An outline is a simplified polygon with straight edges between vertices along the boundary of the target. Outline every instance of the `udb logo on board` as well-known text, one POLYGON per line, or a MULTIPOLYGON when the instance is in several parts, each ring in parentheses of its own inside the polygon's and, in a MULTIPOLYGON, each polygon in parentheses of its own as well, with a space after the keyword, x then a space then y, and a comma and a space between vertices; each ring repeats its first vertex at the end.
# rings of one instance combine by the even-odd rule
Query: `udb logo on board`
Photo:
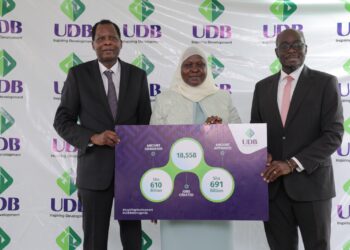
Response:
MULTIPOLYGON (((125 38, 151 39, 160 38, 162 35, 161 26, 158 24, 146 24, 143 22, 153 14, 155 10, 155 6, 148 0, 134 0, 129 6, 129 12, 138 20, 143 24, 123 24, 123 34, 125 38)), ((141 39, 136 42, 139 42, 143 42, 141 39)), ((148 40, 143 41, 148 43, 148 40)))
MULTIPOLYGON (((0 19, 0 34, 21 34, 23 30, 22 26, 22 22, 14 20, 0 19)), ((16 5, 15 1, 13 0, 0 0, 0 16, 3 17, 10 13, 15 9, 16 5)))
POLYGON ((230 25, 216 24, 212 24, 224 13, 225 9, 223 4, 217 0, 205 0, 199 7, 198 11, 205 19, 212 23, 207 25, 199 26, 201 25, 192 25, 192 34, 194 38, 201 39, 228 39, 232 37, 232 29, 230 25))
POLYGON ((79 235, 69 226, 56 238, 56 243, 60 248, 62 250, 73 250, 77 249, 80 245, 82 241, 79 235))
MULTIPOLYGON (((211 67, 213 79, 215 79, 220 76, 223 72, 225 68, 225 65, 216 57, 212 54, 207 58, 208 62, 210 68, 211 67)), ((216 84, 220 89, 228 91, 231 95, 231 84, 229 83, 219 83, 217 84, 216 84)))
MULTIPOLYGON (((92 24, 80 24, 74 23, 64 24, 54 23, 54 32, 55 36, 59 37, 68 38, 87 38, 91 37, 92 24)), ((65 0, 61 3, 60 8, 61 12, 69 19, 75 23, 79 17, 84 13, 86 7, 82 0, 65 0)), ((73 41, 72 39, 68 41, 73 41)))
MULTIPOLYGON (((82 210, 82 206, 80 202, 76 199, 70 198, 51 198, 51 210, 55 212, 64 212, 68 213, 75 212, 81 212, 82 210)), ((76 192, 77 188, 68 172, 64 172, 61 177, 59 177, 56 181, 57 186, 68 196, 71 196, 76 192)), ((79 217, 81 216, 76 216, 79 217)))
MULTIPOLYGON (((293 2, 290 0, 276 0, 270 7, 271 12, 276 18, 282 22, 284 22, 293 14, 297 11, 297 5, 293 2)), ((275 24, 271 26, 272 25, 264 24, 263 27, 263 36, 266 38, 272 38, 276 37, 279 33, 286 29, 290 29, 299 30, 299 31, 303 30, 303 25, 301 24, 288 24, 284 23, 282 24, 275 24)))
POLYGON ((2 107, 0 107, 0 152, 3 151, 19 151, 21 147, 19 138, 11 137, 3 137, 2 135, 10 128, 14 125, 15 121, 15 119, 2 107))
MULTIPOLYGON (((0 79, 0 94, 3 98, 5 98, 9 95, 6 95, 8 93, 11 97, 12 99, 15 95, 19 100, 23 98, 22 92, 23 94, 23 83, 21 80, 5 79, 0 79), (2 96, 1 94, 6 94, 2 96)), ((16 66, 16 64, 17 64, 15 60, 6 50, 2 49, 1 51, 0 49, 0 77, 4 77, 8 75, 16 66)))
POLYGON ((253 138, 255 134, 254 130, 250 128, 249 129, 245 131, 245 134, 246 138, 242 140, 242 144, 245 145, 257 145, 258 143, 257 139, 253 138))
MULTIPOLYGON (((0 199, 0 211, 6 211, 10 212, 17 211, 20 209, 20 202, 19 198, 15 197, 7 197, 1 196, 0 199)), ((1 195, 12 185, 14 181, 13 179, 8 172, 6 172, 4 168, 0 166, 0 195, 1 195)))
MULTIPOLYGON (((154 71, 155 67, 154 65, 149 58, 148 58, 143 54, 141 54, 132 61, 132 64, 136 66, 141 69, 142 69, 146 72, 147 76, 151 74, 154 71)), ((151 101, 153 101, 156 95, 161 93, 161 85, 157 83, 149 83, 149 89, 151 101)))
MULTIPOLYGON (((337 24, 337 35, 341 37, 345 37, 350 35, 350 22, 345 23, 339 22, 337 24)), ((345 10, 349 12, 350 12, 350 1, 348 0, 344 0, 345 4, 344 5, 345 10)), ((340 40, 343 41, 348 41, 346 40, 340 40)))
MULTIPOLYGON (((64 59, 59 63, 59 68, 66 74, 68 74, 70 68, 77 65, 81 64, 83 61, 73 52, 70 54, 64 59)), ((63 83, 62 83, 57 80, 55 82, 54 80, 53 86, 54 94, 59 95, 59 97, 55 96, 54 99, 55 100, 60 100, 61 91, 63 86, 63 83)))

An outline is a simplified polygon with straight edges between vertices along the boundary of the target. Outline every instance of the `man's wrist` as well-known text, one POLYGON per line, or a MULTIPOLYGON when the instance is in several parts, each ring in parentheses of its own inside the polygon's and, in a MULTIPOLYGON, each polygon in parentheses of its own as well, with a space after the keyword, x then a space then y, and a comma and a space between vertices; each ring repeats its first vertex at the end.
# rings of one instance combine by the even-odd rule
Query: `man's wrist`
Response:
POLYGON ((294 173, 292 172, 297 168, 297 164, 291 159, 287 159, 286 162, 290 170, 290 173, 294 173))
POLYGON ((96 135, 97 134, 95 134, 91 136, 89 140, 88 145, 90 147, 94 145, 95 145, 94 140, 94 139, 96 135))
POLYGON ((298 168, 298 164, 294 161, 295 160, 291 158, 290 160, 289 158, 289 161, 295 170, 296 169, 298 168))

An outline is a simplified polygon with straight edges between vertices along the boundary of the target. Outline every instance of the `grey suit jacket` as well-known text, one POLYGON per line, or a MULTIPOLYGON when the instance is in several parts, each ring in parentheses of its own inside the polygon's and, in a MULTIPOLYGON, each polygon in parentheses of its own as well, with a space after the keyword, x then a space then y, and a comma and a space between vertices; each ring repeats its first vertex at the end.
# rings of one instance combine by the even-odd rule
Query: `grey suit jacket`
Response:
POLYGON ((106 130, 114 130, 115 125, 129 125, 148 124, 150 119, 151 110, 146 73, 142 70, 132 65, 119 60, 121 68, 120 87, 118 101, 118 109, 115 121, 110 110, 97 59, 79 65, 71 68, 69 72, 62 91, 61 102, 57 110, 54 121, 54 126, 59 135, 70 144, 78 148, 77 185, 79 188, 83 188, 95 190, 102 190, 107 188, 111 183, 114 178, 115 156, 114 148, 107 146, 88 146, 91 136, 96 133, 100 133, 106 130))
POLYGON ((285 128, 282 124, 277 102, 277 90, 280 73, 273 75, 262 80, 256 84, 254 94, 251 115, 251 123, 267 123, 268 143, 268 152, 272 154, 273 160, 285 160, 295 156, 306 169, 300 173, 295 171, 291 174, 279 178, 274 182, 269 184, 269 191, 270 199, 273 199, 280 185, 284 185, 287 193, 292 199, 299 201, 310 201, 328 199, 335 196, 335 190, 332 164, 330 156, 341 144, 343 132, 343 121, 342 106, 338 91, 338 81, 334 76, 318 71, 312 70, 305 66, 300 76, 293 94, 290 107, 287 117, 285 128))

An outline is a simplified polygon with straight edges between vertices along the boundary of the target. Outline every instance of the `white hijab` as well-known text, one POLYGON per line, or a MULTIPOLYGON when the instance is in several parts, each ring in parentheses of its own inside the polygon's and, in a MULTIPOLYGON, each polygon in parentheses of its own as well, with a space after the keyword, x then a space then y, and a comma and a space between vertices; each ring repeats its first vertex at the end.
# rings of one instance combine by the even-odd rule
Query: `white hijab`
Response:
POLYGON ((170 89, 182 95, 188 99, 194 102, 198 102, 204 98, 208 96, 213 94, 218 91, 218 87, 215 86, 211 68, 208 64, 208 62, 205 54, 202 50, 197 47, 191 46, 184 51, 181 57, 176 70, 170 89), (193 87, 184 82, 181 75, 181 66, 186 59, 194 55, 199 55, 204 59, 206 63, 207 75, 204 81, 200 85, 193 87))

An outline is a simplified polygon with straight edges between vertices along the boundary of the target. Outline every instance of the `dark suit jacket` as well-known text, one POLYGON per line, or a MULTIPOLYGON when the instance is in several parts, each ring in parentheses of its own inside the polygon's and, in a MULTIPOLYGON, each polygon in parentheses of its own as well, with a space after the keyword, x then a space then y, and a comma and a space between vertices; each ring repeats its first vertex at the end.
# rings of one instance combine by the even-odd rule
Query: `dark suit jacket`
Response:
POLYGON ((305 66, 302 71, 293 94, 287 118, 285 128, 282 124, 277 102, 277 92, 280 73, 271 76, 262 80, 256 84, 253 100, 251 115, 251 123, 267 123, 268 143, 268 152, 272 154, 273 160, 284 160, 295 157, 299 160, 305 169, 301 172, 294 171, 293 173, 279 178, 274 182, 269 184, 269 191, 270 199, 273 199, 280 185, 284 185, 287 193, 291 198, 297 201, 311 201, 327 199, 335 196, 335 190, 333 172, 331 158, 331 154, 340 146, 343 133, 343 123, 342 106, 338 91, 338 81, 334 76, 321 72, 310 69, 305 66))
POLYGON ((114 130, 115 125, 129 125, 148 124, 150 119, 151 111, 147 79, 144 71, 132 65, 119 60, 121 68, 119 97, 118 98, 118 109, 115 121, 110 110, 97 59, 79 65, 71 68, 69 72, 62 91, 61 102, 55 115, 54 126, 59 135, 70 144, 78 148, 77 185, 80 188, 96 190, 102 190, 107 188, 111 183, 114 178, 115 156, 114 148, 107 146, 88 146, 91 136, 96 133, 100 133, 106 130, 114 130))

